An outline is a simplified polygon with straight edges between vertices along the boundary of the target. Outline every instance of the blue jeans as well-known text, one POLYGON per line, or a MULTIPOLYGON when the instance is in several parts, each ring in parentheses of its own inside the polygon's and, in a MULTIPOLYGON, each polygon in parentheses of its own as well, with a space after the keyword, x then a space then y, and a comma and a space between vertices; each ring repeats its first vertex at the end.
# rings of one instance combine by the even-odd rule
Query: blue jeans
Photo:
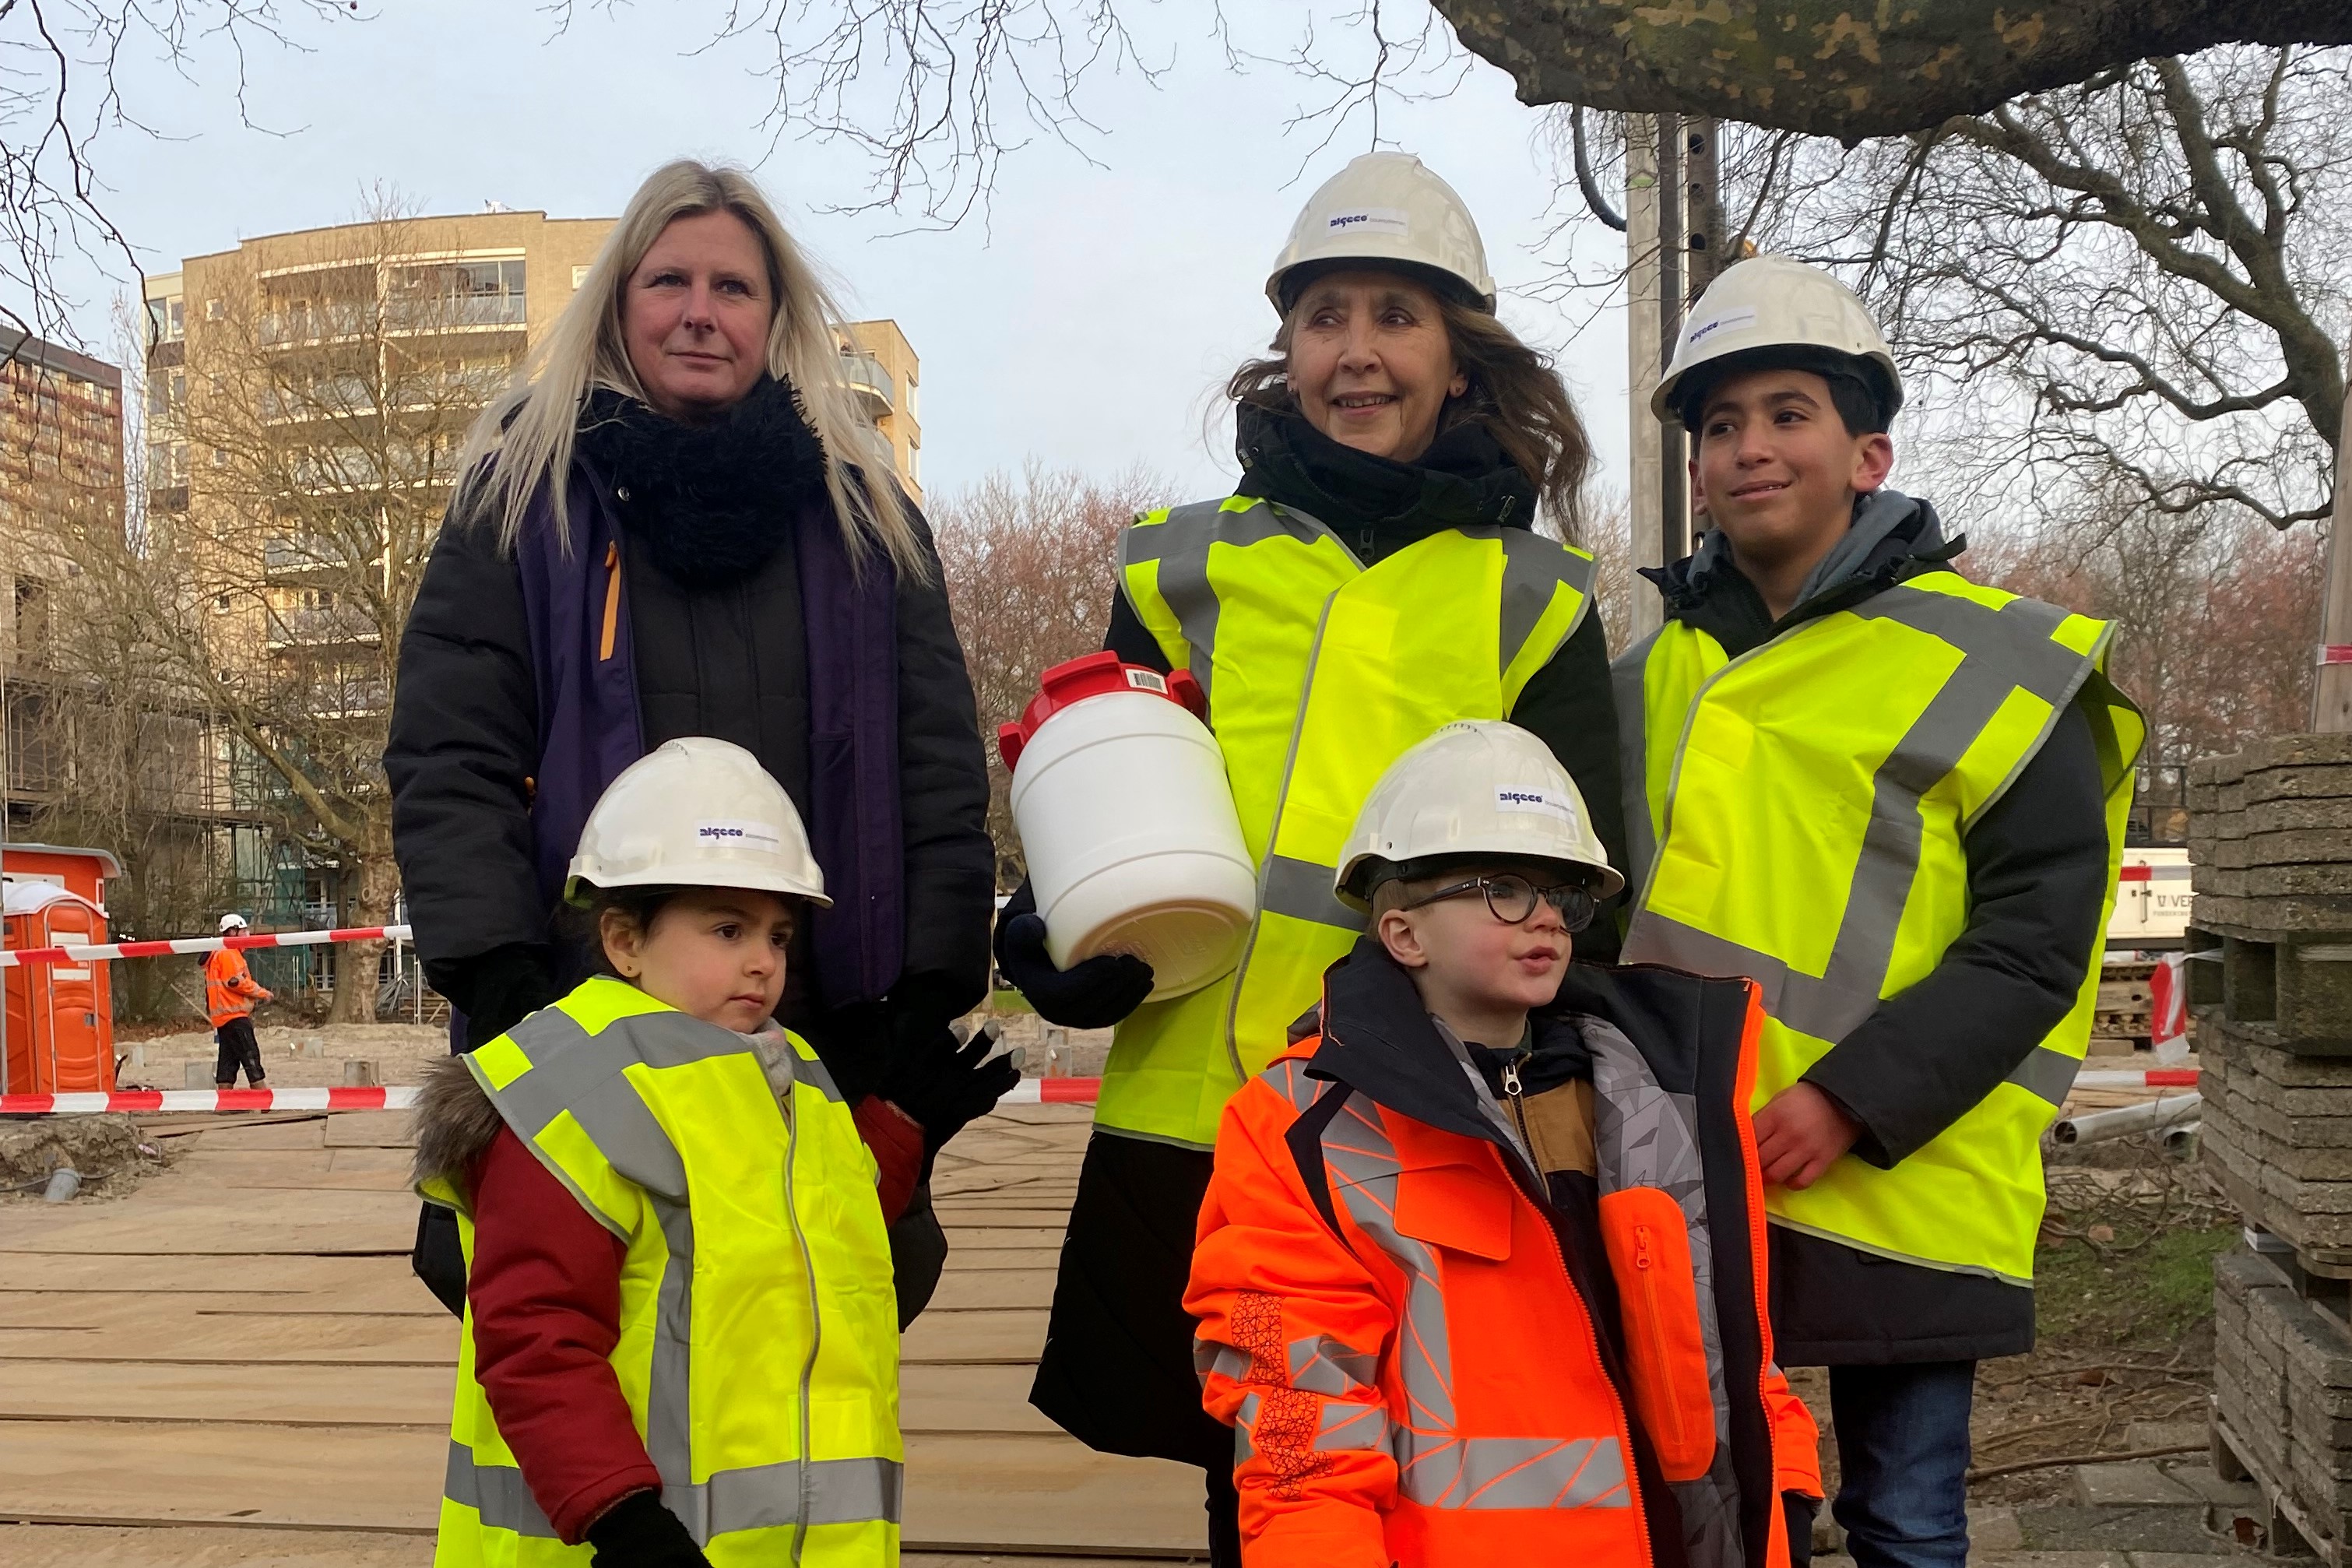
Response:
POLYGON ((1975 1362, 1830 1368, 1832 1415, 1843 1476, 1832 1514, 1844 1531, 1855 1568, 1965 1568, 1968 1555, 1965 1477, 1970 1456, 1969 1424, 1975 1362))

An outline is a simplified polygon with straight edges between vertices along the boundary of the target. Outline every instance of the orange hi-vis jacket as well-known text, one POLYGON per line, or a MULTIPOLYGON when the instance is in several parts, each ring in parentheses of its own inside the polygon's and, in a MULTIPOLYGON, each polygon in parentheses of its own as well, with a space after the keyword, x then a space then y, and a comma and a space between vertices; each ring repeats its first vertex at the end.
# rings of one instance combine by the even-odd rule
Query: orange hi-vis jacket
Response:
POLYGON ((1491 1095, 1465 1051, 1430 1020, 1408 976, 1369 937, 1327 973, 1321 1028, 1242 1089, 1225 1108, 1187 1291, 1208 1411, 1234 1426, 1246 1568, 1497 1568, 1498 1564, 1571 1563, 1580 1568, 1785 1568, 1790 1560, 1782 1493, 1821 1496, 1815 1423, 1772 1361, 1760 1176, 1747 1108, 1762 1014, 1752 985, 1660 969, 1573 966, 1555 1007, 1537 1016, 1534 1062, 1590 1058, 1589 1072, 1536 1092, 1491 1095))
POLYGON ((208 954, 205 963, 207 1013, 211 1026, 217 1028, 235 1018, 251 1014, 257 1004, 269 995, 252 977, 243 952, 225 949, 208 954))

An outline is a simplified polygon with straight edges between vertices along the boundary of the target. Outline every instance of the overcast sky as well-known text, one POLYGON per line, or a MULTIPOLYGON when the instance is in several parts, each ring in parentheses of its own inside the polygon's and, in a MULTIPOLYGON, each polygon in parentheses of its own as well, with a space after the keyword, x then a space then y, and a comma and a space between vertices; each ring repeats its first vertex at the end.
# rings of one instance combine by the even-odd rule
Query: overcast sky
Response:
MULTIPOLYGON (((240 126, 224 60, 200 58, 194 87, 150 59, 125 70, 125 100, 170 140, 110 130, 97 148, 111 215, 157 272, 248 237, 350 220, 379 182, 423 213, 478 212, 487 200, 560 216, 614 216, 649 169, 679 153, 750 163, 797 235, 839 279, 854 313, 898 319, 923 361, 924 484, 934 496, 1031 458, 1104 475, 1140 461, 1169 475, 1178 500, 1221 491, 1233 477, 1228 424, 1202 440, 1213 389, 1240 358, 1263 347, 1275 323, 1262 284, 1297 209, 1315 185, 1371 143, 1361 115, 1318 154, 1325 127, 1285 129, 1320 88, 1275 65, 1234 73, 1206 30, 1205 3, 1133 6, 1153 60, 1171 64, 1156 89, 1133 73, 1091 79, 1078 100, 1099 131, 1073 132, 1085 156, 1041 137, 1005 158, 991 207, 948 232, 906 232, 908 218, 827 211, 864 197, 870 169, 851 148, 794 140, 771 153, 758 123, 773 97, 753 43, 692 52, 709 39, 716 7, 684 0, 583 14, 562 37, 534 5, 412 0, 360 23, 300 28, 309 54, 262 48, 248 60, 248 100, 267 133, 240 126)), ((1523 292, 1556 276, 1544 243, 1551 187, 1537 142, 1540 116, 1515 102, 1504 74, 1474 60, 1443 101, 1387 105, 1381 142, 1416 153, 1462 192, 1480 224, 1511 325, 1554 353, 1592 429, 1607 480, 1622 485, 1626 421, 1622 310, 1545 306, 1523 292)), ((107 342, 110 283, 86 270, 76 279, 85 338, 107 342)), ((1587 218, 1572 240, 1593 263, 1622 255, 1622 238, 1587 218)), ((1323 36, 1334 60, 1361 60, 1368 36, 1327 24, 1323 36)), ((1297 37, 1288 22, 1242 41, 1271 52, 1297 37)))

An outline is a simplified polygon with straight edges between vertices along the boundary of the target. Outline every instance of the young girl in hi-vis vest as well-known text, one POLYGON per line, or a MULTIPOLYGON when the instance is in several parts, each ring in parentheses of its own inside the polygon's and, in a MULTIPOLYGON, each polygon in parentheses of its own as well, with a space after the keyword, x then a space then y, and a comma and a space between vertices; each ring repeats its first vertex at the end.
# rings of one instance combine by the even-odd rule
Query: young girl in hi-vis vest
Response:
POLYGON ((845 1565, 896 1563, 902 1452, 897 1420, 898 1330, 887 1225, 905 1205, 930 1153, 1012 1086, 1018 1068, 945 1032, 887 1064, 882 1091, 848 1105, 812 1047, 774 1025, 794 920, 828 901, 801 821, 783 789, 740 747, 700 737, 671 742, 622 773, 594 807, 570 869, 569 901, 587 910, 600 973, 499 1038, 430 1074, 417 1121, 419 1191, 457 1212, 468 1261, 467 1303, 436 1565, 592 1561, 599 1568, 679 1568, 769 1560, 845 1565))

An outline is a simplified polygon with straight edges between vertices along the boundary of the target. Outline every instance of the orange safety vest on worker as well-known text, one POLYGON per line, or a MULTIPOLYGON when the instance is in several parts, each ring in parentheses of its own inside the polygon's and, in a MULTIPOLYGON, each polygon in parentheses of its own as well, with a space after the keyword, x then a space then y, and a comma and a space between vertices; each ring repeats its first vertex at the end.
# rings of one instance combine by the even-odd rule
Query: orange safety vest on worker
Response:
POLYGON ((1678 1559, 1693 1568, 1786 1568, 1790 1493, 1803 1521, 1821 1494, 1815 1424, 1771 1359, 1761 1180, 1747 1107, 1763 1014, 1750 982, 1706 980, 1665 969, 1573 966, 1554 1007, 1535 1016, 1533 1064, 1590 1056, 1589 1074, 1520 1093, 1515 1068, 1496 1095, 1459 1041, 1438 1030, 1406 974, 1369 937, 1327 974, 1321 1027, 1242 1089, 1225 1108, 1186 1297, 1209 1412, 1235 1427, 1241 1529, 1247 1568, 1495 1568, 1501 1563, 1635 1568, 1678 1559))
POLYGON ((271 995, 252 978, 244 952, 225 949, 207 955, 205 964, 207 1012, 210 1024, 216 1029, 236 1018, 250 1015, 257 1005, 271 995))

